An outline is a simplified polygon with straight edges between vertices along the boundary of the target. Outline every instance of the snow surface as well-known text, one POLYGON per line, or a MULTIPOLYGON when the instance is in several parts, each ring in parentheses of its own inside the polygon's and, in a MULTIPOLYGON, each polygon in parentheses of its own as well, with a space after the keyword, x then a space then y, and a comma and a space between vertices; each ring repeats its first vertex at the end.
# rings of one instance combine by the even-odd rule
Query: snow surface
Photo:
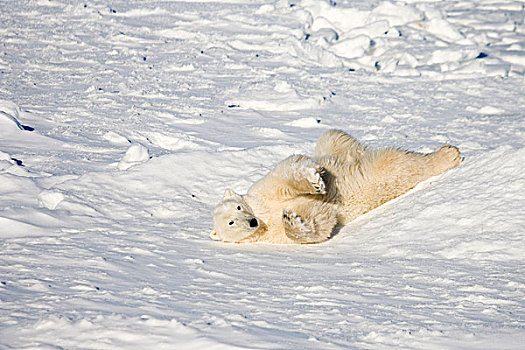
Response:
POLYGON ((525 342, 525 137, 525 46, 524 1, 495 0, 459 1, 321 1, 208 0, 204 1, 30 1, 0 1, 0 349, 338 349, 522 349, 525 342), (228 186, 240 193, 290 153, 310 153, 318 136, 329 128, 341 128, 374 147, 389 146, 427 152, 447 142, 461 148, 464 164, 345 226, 331 241, 317 245, 224 244, 209 240, 211 211, 228 186))

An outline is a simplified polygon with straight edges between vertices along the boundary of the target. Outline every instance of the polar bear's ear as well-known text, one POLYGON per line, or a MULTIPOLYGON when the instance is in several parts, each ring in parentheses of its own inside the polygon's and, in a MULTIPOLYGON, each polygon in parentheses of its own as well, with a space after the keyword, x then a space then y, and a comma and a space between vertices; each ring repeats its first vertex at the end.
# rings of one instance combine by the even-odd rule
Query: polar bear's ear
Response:
POLYGON ((227 189, 224 194, 223 200, 225 200, 231 198, 235 195, 235 192, 230 189, 227 189))

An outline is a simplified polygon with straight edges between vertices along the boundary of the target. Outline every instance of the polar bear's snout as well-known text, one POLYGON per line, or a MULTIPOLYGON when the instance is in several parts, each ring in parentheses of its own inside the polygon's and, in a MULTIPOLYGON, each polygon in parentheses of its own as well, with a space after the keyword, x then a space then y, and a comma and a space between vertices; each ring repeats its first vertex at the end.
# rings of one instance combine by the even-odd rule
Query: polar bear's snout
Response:
POLYGON ((250 227, 254 228, 258 226, 258 222, 256 218, 254 218, 250 220, 250 227))

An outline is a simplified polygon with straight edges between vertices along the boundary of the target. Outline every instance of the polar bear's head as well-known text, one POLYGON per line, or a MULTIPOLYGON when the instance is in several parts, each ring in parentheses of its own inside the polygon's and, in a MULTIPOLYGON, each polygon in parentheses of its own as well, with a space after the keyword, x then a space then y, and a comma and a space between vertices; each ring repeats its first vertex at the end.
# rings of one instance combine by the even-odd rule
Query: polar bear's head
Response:
POLYGON ((254 240, 258 234, 266 230, 266 225, 260 219, 255 216, 251 207, 246 202, 243 197, 228 189, 225 193, 223 199, 216 207, 214 211, 214 228, 210 235, 212 239, 227 242, 246 242, 254 240))

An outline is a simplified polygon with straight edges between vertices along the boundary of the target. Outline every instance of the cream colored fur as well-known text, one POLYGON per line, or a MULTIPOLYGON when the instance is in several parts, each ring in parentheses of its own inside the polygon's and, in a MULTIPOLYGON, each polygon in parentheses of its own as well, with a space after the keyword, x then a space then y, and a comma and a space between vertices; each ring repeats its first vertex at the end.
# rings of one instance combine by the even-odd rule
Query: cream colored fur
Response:
POLYGON ((336 225, 344 225, 359 216, 405 193, 423 180, 442 173, 460 164, 460 154, 457 148, 450 146, 444 146, 431 154, 423 154, 394 149, 369 150, 362 144, 344 132, 337 130, 330 130, 321 136, 315 148, 313 156, 294 155, 280 162, 275 169, 253 185, 245 195, 239 195, 230 190, 226 191, 222 202, 217 205, 214 212, 214 228, 211 234, 213 239, 229 242, 316 243, 329 239, 336 225))

